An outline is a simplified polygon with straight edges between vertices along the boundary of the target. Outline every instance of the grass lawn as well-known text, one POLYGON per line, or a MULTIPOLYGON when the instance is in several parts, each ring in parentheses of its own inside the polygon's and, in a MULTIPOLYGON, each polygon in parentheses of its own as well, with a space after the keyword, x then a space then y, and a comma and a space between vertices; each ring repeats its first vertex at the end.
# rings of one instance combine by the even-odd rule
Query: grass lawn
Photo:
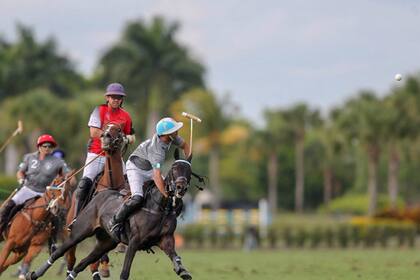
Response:
MULTIPOLYGON (((210 279, 249 280, 253 279, 274 280, 330 280, 361 279, 365 280, 374 279, 384 280, 389 279, 417 279, 420 272, 420 251, 406 249, 396 250, 389 250, 373 249, 319 250, 256 251, 252 252, 236 251, 203 251, 183 250, 179 252, 183 259, 184 264, 190 271, 195 279, 203 280, 210 279)), ((154 255, 139 251, 133 264, 130 279, 180 279, 172 270, 172 266, 167 257, 159 251, 154 255)), ((120 253, 110 253, 112 265, 110 279, 118 279, 124 255, 120 253)), ((53 267, 42 279, 64 279, 64 276, 55 276, 60 262, 56 262, 53 267)), ((2 280, 17 279, 9 276, 16 270, 16 266, 10 268, 0 277, 2 280)), ((38 267, 40 263, 46 260, 47 255, 44 251, 35 261, 33 268, 38 267)), ((87 280, 91 278, 88 272, 80 273, 77 279, 87 280)))

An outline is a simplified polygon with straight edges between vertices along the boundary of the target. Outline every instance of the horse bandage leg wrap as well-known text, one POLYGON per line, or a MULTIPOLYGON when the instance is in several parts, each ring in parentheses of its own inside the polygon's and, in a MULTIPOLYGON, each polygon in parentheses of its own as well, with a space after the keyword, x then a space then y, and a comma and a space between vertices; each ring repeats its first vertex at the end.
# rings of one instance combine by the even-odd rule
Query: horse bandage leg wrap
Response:
POLYGON ((72 280, 76 278, 77 277, 77 273, 73 271, 71 271, 68 275, 66 279, 67 280, 72 280))

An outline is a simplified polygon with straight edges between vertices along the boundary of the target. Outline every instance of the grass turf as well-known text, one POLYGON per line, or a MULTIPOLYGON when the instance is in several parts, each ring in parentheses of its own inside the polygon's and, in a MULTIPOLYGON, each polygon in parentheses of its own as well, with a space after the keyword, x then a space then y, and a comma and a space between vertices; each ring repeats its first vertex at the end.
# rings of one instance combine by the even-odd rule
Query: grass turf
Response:
MULTIPOLYGON (((269 280, 332 280, 361 279, 365 280, 374 279, 416 279, 420 271, 420 254, 415 250, 404 249, 398 250, 387 250, 375 249, 371 250, 359 249, 337 250, 323 250, 302 250, 256 251, 251 252, 237 251, 218 251, 180 250, 184 264, 190 271, 194 279, 206 280, 211 279, 248 280, 260 279, 269 280)), ((172 271, 172 265, 167 257, 163 253, 149 254, 138 252, 132 267, 130 279, 163 279, 181 279, 172 271)), ((124 254, 118 253, 110 253, 112 266, 110 279, 119 279, 124 254)), ((64 279, 64 276, 56 276, 59 265, 57 261, 42 279, 64 279)), ((5 280, 18 279, 9 275, 17 269, 16 264, 3 273, 0 278, 5 280)), ((40 263, 46 260, 47 255, 44 251, 34 262, 33 268, 38 267, 40 263)), ((90 273, 86 272, 80 273, 77 279, 90 280, 90 273)))

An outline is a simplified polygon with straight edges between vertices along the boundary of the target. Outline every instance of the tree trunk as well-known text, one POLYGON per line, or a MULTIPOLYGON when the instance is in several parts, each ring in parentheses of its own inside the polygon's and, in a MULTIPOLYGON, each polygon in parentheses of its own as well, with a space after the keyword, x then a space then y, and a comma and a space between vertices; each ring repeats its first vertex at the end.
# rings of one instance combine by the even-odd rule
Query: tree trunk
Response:
POLYGON ((377 205, 378 190, 377 181, 377 172, 379 157, 379 148, 376 146, 372 146, 368 148, 368 193, 369 197, 368 214, 369 216, 373 216, 375 213, 377 205))
POLYGON ((219 161, 219 151, 218 147, 214 147, 210 150, 209 159, 209 181, 210 187, 212 191, 214 196, 213 200, 212 207, 215 210, 219 208, 221 195, 220 187, 219 166, 220 166, 219 161))
POLYGON ((159 113, 155 110, 149 110, 148 116, 147 119, 147 138, 151 138, 156 131, 156 125, 159 120, 159 113))
POLYGON ((388 168, 388 190, 391 208, 396 209, 397 207, 397 201, 399 189, 398 180, 400 158, 398 150, 395 144, 391 144, 390 147, 389 153, 388 168))
POLYGON ((153 83, 150 87, 149 91, 148 104, 148 110, 147 125, 146 132, 147 138, 150 138, 154 134, 156 130, 155 129, 156 125, 159 120, 159 116, 162 110, 162 104, 163 104, 161 99, 162 89, 160 85, 159 87, 159 83, 153 83))
POLYGON ((301 137, 297 140, 296 145, 296 153, 295 158, 296 165, 295 167, 296 171, 296 175, 295 198, 295 211, 299 213, 303 212, 304 200, 304 139, 305 138, 301 137))
POLYGON ((269 208, 271 215, 273 219, 277 213, 277 176, 278 164, 277 155, 273 150, 273 152, 269 157, 267 172, 268 178, 268 200, 269 208))
POLYGON ((331 200, 332 196, 332 180, 333 176, 332 169, 330 166, 326 166, 325 168, 324 166, 324 202, 325 206, 329 206, 328 205, 331 200))
POLYGON ((15 144, 11 143, 6 147, 5 152, 5 174, 10 176, 14 176, 16 174, 18 163, 19 165, 18 158, 18 151, 15 144))

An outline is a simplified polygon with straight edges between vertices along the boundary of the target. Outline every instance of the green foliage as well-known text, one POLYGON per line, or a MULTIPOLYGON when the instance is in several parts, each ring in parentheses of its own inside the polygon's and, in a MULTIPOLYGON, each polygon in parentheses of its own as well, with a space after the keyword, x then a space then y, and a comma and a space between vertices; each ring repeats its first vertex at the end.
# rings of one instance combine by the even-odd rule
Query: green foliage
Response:
MULTIPOLYGON (((361 194, 355 194, 351 193, 340 197, 339 197, 331 201, 328 207, 322 206, 318 209, 323 213, 344 214, 348 214, 363 215, 367 214, 368 204, 369 203, 367 195, 361 194)), ((378 209, 384 209, 389 208, 390 204, 389 205, 389 200, 387 195, 379 195, 378 200, 378 209)), ((399 205, 402 206, 402 201, 400 201, 399 205)))
POLYGON ((15 177, 0 175, 0 201, 2 201, 6 199, 13 191, 18 185, 18 184, 15 177))
MULTIPOLYGON (((154 17, 151 22, 146 23, 141 20, 134 21, 127 24, 118 43, 110 47, 100 59, 95 78, 102 87, 110 81, 119 81, 125 86, 128 93, 127 100, 137 108, 136 113, 143 122, 140 130, 144 136, 145 127, 144 121, 157 121, 152 119, 168 113, 169 106, 184 92, 192 88, 204 86, 204 66, 192 57, 186 47, 177 42, 176 37, 179 27, 178 23, 167 22, 163 17, 154 17)), ((155 124, 148 123, 149 128, 155 124)))
POLYGON ((15 96, 37 87, 46 87, 57 96, 66 97, 71 96, 73 92, 81 89, 84 85, 84 81, 81 75, 76 72, 69 58, 58 53, 56 43, 54 39, 50 38, 43 42, 38 42, 30 28, 22 25, 17 25, 17 41, 12 43, 4 41, 0 49, 0 99, 10 96, 15 96))

